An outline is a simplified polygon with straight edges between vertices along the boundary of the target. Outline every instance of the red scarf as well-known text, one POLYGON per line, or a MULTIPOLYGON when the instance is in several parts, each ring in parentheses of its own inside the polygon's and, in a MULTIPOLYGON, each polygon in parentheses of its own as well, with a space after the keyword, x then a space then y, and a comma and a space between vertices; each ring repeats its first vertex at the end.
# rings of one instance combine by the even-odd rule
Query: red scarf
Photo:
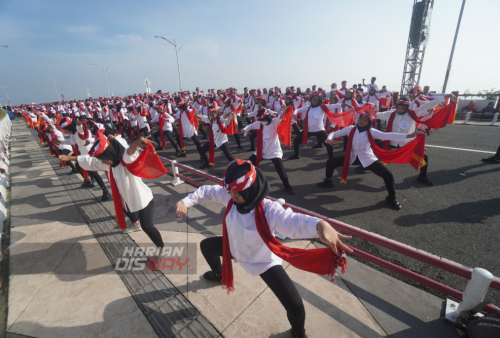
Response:
POLYGON ((261 123, 260 127, 257 131, 257 150, 256 167, 259 168, 259 164, 262 158, 263 142, 263 132, 264 124, 261 123))
POLYGON ((278 136, 281 141, 285 145, 287 146, 291 146, 291 131, 292 127, 291 126, 293 119, 293 113, 295 109, 292 103, 285 111, 283 115, 282 120, 278 126, 277 129, 278 136))
MULTIPOLYGON (((167 169, 163 165, 156 152, 152 143, 148 143, 148 144, 134 162, 127 164, 122 159, 121 162, 122 166, 126 168, 132 175, 143 178, 154 179, 164 175, 167 173, 167 169)), ((123 209, 123 202, 113 174, 113 168, 110 167, 108 180, 111 186, 114 206, 118 224, 121 229, 126 229, 126 224, 123 209)))
MULTIPOLYGON (((340 258, 335 255, 331 248, 311 249, 306 249, 292 248, 285 246, 275 239, 270 230, 265 215, 263 208, 263 201, 255 209, 255 219, 257 230, 263 241, 273 253, 293 266, 302 270, 322 275, 333 276, 338 267, 342 267, 342 273, 344 273, 346 266, 346 257, 345 253, 341 248, 337 248, 342 255, 340 258)), ((222 285, 229 293, 234 290, 234 282, 230 248, 226 222, 227 216, 233 205, 232 198, 227 205, 223 221, 223 252, 222 275, 222 285)))
POLYGON ((136 140, 135 139, 132 125, 130 119, 129 122, 129 135, 132 141, 136 140))
POLYGON ((186 115, 191 125, 197 130, 198 126, 198 119, 196 115, 194 113, 194 109, 193 107, 191 111, 188 110, 184 111, 180 110, 178 128, 179 126, 180 142, 181 150, 184 151, 185 149, 183 138, 182 115, 184 113, 186 113, 186 115))
MULTIPOLYGON (((396 163, 400 164, 409 163, 417 170, 426 164, 424 160, 425 146, 425 138, 422 134, 400 148, 395 150, 388 150, 378 147, 371 134, 370 130, 367 130, 368 139, 375 155, 384 163, 396 163)), ((350 132, 345 154, 344 162, 341 177, 341 183, 346 183, 350 164, 350 157, 352 148, 352 144, 355 132, 357 128, 355 125, 350 132)))
POLYGON ((166 148, 166 145, 165 138, 163 133, 163 129, 166 123, 165 122, 164 113, 161 113, 158 120, 159 120, 159 127, 160 131, 161 145, 163 148, 166 148))
POLYGON ((234 116, 233 116, 227 127, 222 124, 219 117, 217 120, 217 121, 219 128, 221 132, 227 135, 232 135, 237 134, 238 130, 237 129, 236 117, 234 116))
MULTIPOLYGON (((436 112, 434 116, 426 120, 423 120, 417 116, 414 110, 410 109, 407 110, 408 115, 417 123, 423 124, 431 128, 439 129, 444 127, 450 123, 454 123, 455 119, 457 103, 458 102, 454 101, 447 105, 443 108, 436 112)), ((391 132, 392 130, 394 120, 397 113, 396 111, 391 114, 388 120, 386 128, 386 132, 391 132)), ((384 141, 383 145, 383 149, 390 149, 390 141, 384 141)))
MULTIPOLYGON (((213 123, 216 122, 216 121, 211 119, 210 125, 210 129, 209 131, 210 135, 209 144, 209 163, 210 165, 214 165, 215 163, 215 156, 214 152, 215 146, 214 138, 213 123)), ((217 118, 217 122, 220 130, 220 126, 223 125, 220 123, 220 119, 218 116, 217 118)))
MULTIPOLYGON (((79 156, 82 154, 79 151, 78 145, 74 144, 73 146, 72 144, 73 153, 74 151, 74 156, 79 156)), ((87 171, 82 168, 80 168, 82 175, 85 181, 86 180, 89 178, 89 175, 87 171)))

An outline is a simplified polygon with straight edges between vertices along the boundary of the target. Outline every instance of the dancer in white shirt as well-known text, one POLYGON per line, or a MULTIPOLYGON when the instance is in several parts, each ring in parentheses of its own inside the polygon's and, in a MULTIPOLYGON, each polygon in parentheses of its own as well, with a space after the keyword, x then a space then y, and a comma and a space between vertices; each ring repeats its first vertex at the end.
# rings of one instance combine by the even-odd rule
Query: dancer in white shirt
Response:
POLYGON ((216 200, 227 206, 223 226, 223 236, 207 238, 200 243, 201 252, 212 270, 204 274, 205 279, 222 283, 227 290, 237 292, 232 271, 232 259, 253 276, 259 275, 275 294, 287 311, 287 316, 292 328, 292 336, 296 338, 307 337, 304 330, 305 312, 300 294, 282 266, 282 259, 303 270, 330 275, 337 266, 345 266, 345 252, 353 252, 339 240, 351 238, 339 234, 326 222, 310 216, 294 213, 289 209, 285 210, 278 202, 264 199, 271 189, 263 173, 249 161, 237 160, 230 164, 223 177, 224 186, 202 186, 177 203, 177 218, 182 218, 187 212, 187 208, 207 200, 216 200), (319 238, 332 248, 304 250, 286 248, 271 235, 274 230, 291 238, 319 238), (314 265, 319 267, 320 271, 312 269, 314 265), (223 256, 223 265, 219 258, 223 256), (324 269, 327 263, 329 267, 324 269))

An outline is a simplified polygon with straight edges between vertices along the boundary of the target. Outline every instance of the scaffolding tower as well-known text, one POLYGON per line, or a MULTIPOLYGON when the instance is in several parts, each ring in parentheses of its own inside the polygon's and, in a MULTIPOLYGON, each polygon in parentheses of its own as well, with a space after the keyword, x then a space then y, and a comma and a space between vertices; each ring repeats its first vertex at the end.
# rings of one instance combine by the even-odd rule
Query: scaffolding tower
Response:
POLYGON ((429 39, 430 20, 433 6, 434 0, 414 0, 412 16, 405 60, 403 76, 400 93, 405 95, 413 88, 419 85, 424 56, 427 43, 429 39))

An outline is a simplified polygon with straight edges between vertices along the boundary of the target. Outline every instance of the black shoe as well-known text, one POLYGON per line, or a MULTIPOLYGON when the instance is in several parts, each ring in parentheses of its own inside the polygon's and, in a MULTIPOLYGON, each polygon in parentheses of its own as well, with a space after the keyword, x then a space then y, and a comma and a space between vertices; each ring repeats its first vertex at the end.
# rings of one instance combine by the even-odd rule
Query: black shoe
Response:
POLYGON ((205 162, 201 167, 200 165, 200 169, 205 169, 210 168, 213 166, 211 165, 210 164, 205 162))
POLYGON ((89 189, 94 187, 94 184, 93 183, 89 181, 85 181, 81 186, 81 188, 89 189))
POLYGON ((251 147, 253 148, 251 148, 246 151, 255 151, 255 148, 251 147))
POLYGON ((163 147, 162 146, 158 146, 154 149, 157 151, 159 151, 163 150, 163 147))
POLYGON ((242 150, 244 148, 240 145, 238 145, 237 148, 242 150))
POLYGON ((290 195, 295 195, 295 193, 292 187, 288 187, 290 188, 285 188, 285 191, 290 195))
POLYGON ((68 173, 68 175, 76 174, 78 172, 74 169, 72 169, 71 172, 68 173))
POLYGON ((180 150, 176 150, 176 156, 180 157, 181 155, 181 154, 180 150))
POLYGON ((318 144, 314 146, 311 148, 316 148, 314 149, 319 148, 323 148, 323 144, 318 144))
POLYGON ((497 156, 493 156, 488 158, 483 158, 482 161, 485 162, 496 163, 500 163, 500 158, 496 157, 497 156))
POLYGON ((386 198, 385 200, 396 210, 400 210, 401 209, 401 205, 400 204, 395 197, 391 198, 387 197, 386 198))
POLYGON ((433 182, 426 177, 424 176, 418 176, 417 181, 422 183, 428 186, 433 186, 433 182))
POLYGON ((105 201, 109 200, 110 196, 111 196, 109 192, 107 190, 105 191, 104 191, 102 196, 101 198, 101 202, 105 202, 105 201))
POLYGON ((300 155, 295 154, 291 156, 287 159, 290 160, 300 159, 300 155))
POLYGON ((326 180, 326 179, 316 185, 319 187, 326 188, 334 188, 334 183, 330 180, 326 180))
POLYGON ((208 271, 203 275, 206 280, 212 281, 216 281, 220 283, 221 281, 221 274, 217 274, 212 271, 208 271))
POLYGON ((185 152, 181 152, 179 156, 180 157, 187 157, 187 154, 185 152))

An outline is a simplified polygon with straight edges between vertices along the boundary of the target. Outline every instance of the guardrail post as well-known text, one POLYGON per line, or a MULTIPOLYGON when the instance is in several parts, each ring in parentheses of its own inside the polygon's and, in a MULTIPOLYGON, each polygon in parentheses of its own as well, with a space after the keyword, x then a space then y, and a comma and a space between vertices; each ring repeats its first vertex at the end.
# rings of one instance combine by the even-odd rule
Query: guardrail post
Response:
POLYGON ((185 182, 178 177, 176 176, 179 174, 178 169, 175 165, 177 162, 176 160, 172 160, 171 163, 172 167, 172 171, 174 176, 173 182, 172 180, 171 183, 173 186, 176 186, 180 184, 185 183, 185 182))
POLYGON ((463 311, 469 311, 481 303, 484 299, 490 284, 493 279, 493 275, 487 270, 480 268, 474 268, 472 272, 472 278, 468 282, 464 292, 462 302, 457 306, 458 303, 447 299, 445 317, 448 321, 455 322, 459 314, 463 311))
POLYGON ((496 113, 495 114, 493 118, 492 123, 491 125, 495 125, 498 119, 499 114, 498 112, 496 113))
POLYGON ((470 117, 472 112, 470 111, 469 110, 466 114, 466 115, 465 119, 464 124, 468 124, 470 117))

